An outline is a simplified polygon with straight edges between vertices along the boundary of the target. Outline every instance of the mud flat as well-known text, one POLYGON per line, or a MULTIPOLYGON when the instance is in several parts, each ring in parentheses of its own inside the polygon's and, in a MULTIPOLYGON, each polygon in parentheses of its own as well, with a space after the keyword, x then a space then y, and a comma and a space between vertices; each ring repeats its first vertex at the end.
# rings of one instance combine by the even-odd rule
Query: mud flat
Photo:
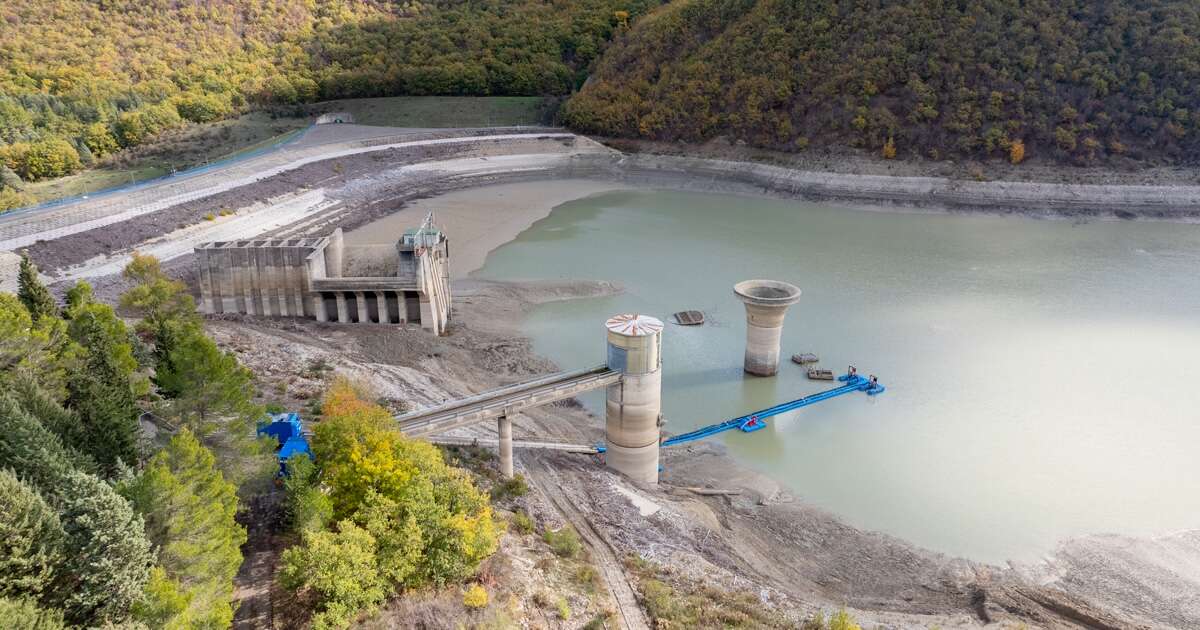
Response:
POLYGON ((414 202, 398 211, 357 228, 346 234, 346 243, 350 247, 380 245, 392 248, 404 229, 419 226, 427 211, 435 211, 437 224, 452 236, 451 274, 455 278, 461 278, 482 267, 488 253, 515 238, 536 221, 549 215, 553 208, 563 203, 594 194, 627 188, 621 184, 591 180, 563 179, 528 184, 524 183, 496 184, 465 189, 414 202))

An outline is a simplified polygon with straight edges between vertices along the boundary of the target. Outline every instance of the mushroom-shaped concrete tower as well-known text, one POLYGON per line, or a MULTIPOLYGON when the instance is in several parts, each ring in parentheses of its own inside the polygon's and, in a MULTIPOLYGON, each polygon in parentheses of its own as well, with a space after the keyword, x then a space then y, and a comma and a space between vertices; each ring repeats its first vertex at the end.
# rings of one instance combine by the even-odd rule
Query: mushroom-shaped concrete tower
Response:
POLYGON ((664 326, 658 318, 637 314, 621 314, 607 320, 607 367, 623 375, 620 381, 608 386, 606 406, 606 462, 608 466, 642 483, 656 484, 658 480, 659 448, 662 421, 661 412, 661 336, 664 326))
POLYGON ((734 292, 745 305, 747 325, 747 338, 744 363, 745 372, 761 376, 771 376, 777 373, 780 354, 780 342, 783 323, 788 307, 800 300, 801 291, 798 287, 782 281, 756 279, 739 282, 734 287, 734 292))

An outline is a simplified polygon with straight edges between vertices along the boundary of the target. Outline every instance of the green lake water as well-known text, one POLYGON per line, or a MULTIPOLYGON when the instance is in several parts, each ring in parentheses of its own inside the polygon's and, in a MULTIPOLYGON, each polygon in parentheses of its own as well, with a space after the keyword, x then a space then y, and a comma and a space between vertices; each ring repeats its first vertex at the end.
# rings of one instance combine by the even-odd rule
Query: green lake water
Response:
MULTIPOLYGON (((538 351, 568 370, 604 362, 603 320, 614 313, 642 312, 667 320, 675 310, 703 309, 710 323, 699 327, 667 326, 664 335, 664 412, 669 432, 678 433, 831 387, 805 379, 801 368, 785 360, 794 352, 813 352, 839 373, 850 363, 879 376, 888 391, 880 397, 845 396, 775 418, 766 430, 717 437, 737 459, 786 484, 805 501, 827 508, 857 526, 885 532, 929 548, 984 561, 1034 560, 1064 538, 1099 532, 1151 535, 1200 527, 1200 226, 1157 223, 1043 221, 1023 218, 873 212, 751 197, 652 191, 619 191, 568 202, 490 256, 478 277, 504 279, 592 279, 618 281, 626 290, 618 296, 548 304, 535 310, 523 325, 538 351), (786 319, 779 376, 767 379, 743 376, 744 314, 730 287, 749 277, 785 280, 802 287, 803 295, 786 319)), ((602 392, 583 398, 592 411, 603 414, 602 392)))

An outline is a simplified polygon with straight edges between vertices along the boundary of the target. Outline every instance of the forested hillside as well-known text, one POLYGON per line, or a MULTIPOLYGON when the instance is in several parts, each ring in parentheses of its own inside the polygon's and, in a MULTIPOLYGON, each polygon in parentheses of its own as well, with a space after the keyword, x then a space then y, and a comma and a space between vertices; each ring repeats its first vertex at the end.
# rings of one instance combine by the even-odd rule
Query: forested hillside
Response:
POLYGON ((1028 155, 1076 163, 1093 163, 1120 156, 1189 164, 1200 160, 1200 5, 1191 0, 913 0, 904 2, 833 0, 678 0, 643 18, 607 50, 591 82, 566 105, 565 118, 577 130, 605 135, 696 142, 723 136, 768 149, 798 150, 810 145, 849 145, 894 155, 997 157, 1019 162, 1028 155))
POLYGON ((17 204, 21 182, 60 176, 81 169, 125 147, 136 145, 187 121, 206 122, 252 107, 287 105, 328 99, 394 95, 530 95, 565 94, 581 83, 588 66, 619 25, 659 2, 648 0, 438 0, 394 2, 375 0, 206 0, 200 3, 171 0, 10 0, 0 4, 0 163, 0 209, 17 204))

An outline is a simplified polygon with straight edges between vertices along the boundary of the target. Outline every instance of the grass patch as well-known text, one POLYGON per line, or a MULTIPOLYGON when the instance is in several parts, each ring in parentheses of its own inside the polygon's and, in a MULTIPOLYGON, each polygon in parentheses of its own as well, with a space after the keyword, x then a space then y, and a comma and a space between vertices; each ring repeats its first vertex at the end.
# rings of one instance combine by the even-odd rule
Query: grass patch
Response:
POLYGON ((555 106, 553 101, 540 97, 504 96, 480 97, 427 96, 402 96, 380 98, 328 101, 312 105, 313 113, 346 112, 351 114, 356 124, 397 127, 438 128, 535 125, 543 124, 554 115, 555 106))
POLYGON ((631 556, 625 564, 638 578, 637 585, 641 601, 654 626, 676 628, 794 628, 795 624, 786 619, 783 615, 764 606, 757 595, 748 591, 727 591, 704 584, 687 580, 668 581, 668 574, 659 565, 631 556))

